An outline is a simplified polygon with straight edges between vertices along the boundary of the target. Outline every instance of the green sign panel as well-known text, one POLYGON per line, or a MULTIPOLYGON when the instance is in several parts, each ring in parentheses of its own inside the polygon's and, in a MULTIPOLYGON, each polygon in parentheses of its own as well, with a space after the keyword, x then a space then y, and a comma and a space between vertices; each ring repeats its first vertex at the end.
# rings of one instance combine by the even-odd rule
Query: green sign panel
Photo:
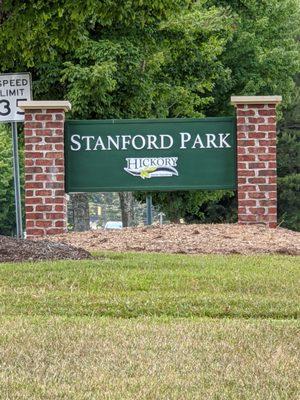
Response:
POLYGON ((131 191, 154 191, 177 190, 210 189, 236 189, 236 137, 235 118, 227 117, 225 118, 186 119, 126 120, 75 120, 66 122, 65 137, 66 172, 66 192, 131 191))

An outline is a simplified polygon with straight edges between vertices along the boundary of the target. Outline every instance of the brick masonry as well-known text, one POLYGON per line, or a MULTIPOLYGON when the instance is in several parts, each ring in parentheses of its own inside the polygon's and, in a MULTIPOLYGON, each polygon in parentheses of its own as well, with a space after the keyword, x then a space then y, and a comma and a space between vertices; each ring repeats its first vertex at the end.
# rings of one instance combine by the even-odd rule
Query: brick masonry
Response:
POLYGON ((64 177, 65 173, 64 156, 64 125, 65 113, 64 108, 52 108, 30 109, 25 109, 24 135, 25 137, 25 202, 26 230, 27 238, 38 236, 59 234, 67 232, 67 211, 66 196, 64 188, 64 177))
POLYGON ((239 224, 263 224, 271 228, 277 227, 277 176, 276 153, 276 103, 256 104, 247 104, 247 99, 245 99, 245 104, 240 103, 236 104, 237 125, 237 148, 238 220, 239 224))

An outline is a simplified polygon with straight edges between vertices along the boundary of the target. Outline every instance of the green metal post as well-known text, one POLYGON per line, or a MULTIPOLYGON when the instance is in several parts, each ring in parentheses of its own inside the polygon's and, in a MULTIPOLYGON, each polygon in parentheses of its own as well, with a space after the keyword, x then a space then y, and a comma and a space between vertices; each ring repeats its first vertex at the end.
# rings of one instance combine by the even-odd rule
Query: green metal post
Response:
POLYGON ((147 195, 146 199, 147 211, 147 225, 152 225, 152 195, 147 195))

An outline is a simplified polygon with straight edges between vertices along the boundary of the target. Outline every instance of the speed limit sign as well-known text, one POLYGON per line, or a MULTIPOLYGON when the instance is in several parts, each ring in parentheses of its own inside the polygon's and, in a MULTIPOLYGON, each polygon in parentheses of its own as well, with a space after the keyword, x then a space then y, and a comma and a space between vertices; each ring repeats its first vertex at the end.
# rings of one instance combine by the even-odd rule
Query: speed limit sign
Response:
POLYGON ((31 100, 31 73, 10 73, 6 74, 0 74, 0 122, 19 122, 24 120, 24 113, 18 106, 19 102, 31 100))

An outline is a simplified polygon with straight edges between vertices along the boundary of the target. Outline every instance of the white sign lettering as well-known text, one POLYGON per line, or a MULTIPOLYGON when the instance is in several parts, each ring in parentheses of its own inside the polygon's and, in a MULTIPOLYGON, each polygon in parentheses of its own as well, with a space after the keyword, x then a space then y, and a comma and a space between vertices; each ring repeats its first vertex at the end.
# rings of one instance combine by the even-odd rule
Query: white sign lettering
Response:
MULTIPOLYGON (((152 135, 143 135, 139 134, 135 135, 97 136, 81 136, 77 134, 73 134, 70 139, 71 141, 71 151, 77 151, 81 150, 86 151, 108 151, 116 149, 117 150, 126 150, 130 149, 137 150, 164 150, 174 148, 174 137, 168 134, 152 135)), ((229 133, 207 134, 193 134, 186 132, 179 132, 179 141, 180 149, 206 149, 215 148, 219 149, 226 148, 231 148, 231 146, 228 142, 230 135, 229 133)))

